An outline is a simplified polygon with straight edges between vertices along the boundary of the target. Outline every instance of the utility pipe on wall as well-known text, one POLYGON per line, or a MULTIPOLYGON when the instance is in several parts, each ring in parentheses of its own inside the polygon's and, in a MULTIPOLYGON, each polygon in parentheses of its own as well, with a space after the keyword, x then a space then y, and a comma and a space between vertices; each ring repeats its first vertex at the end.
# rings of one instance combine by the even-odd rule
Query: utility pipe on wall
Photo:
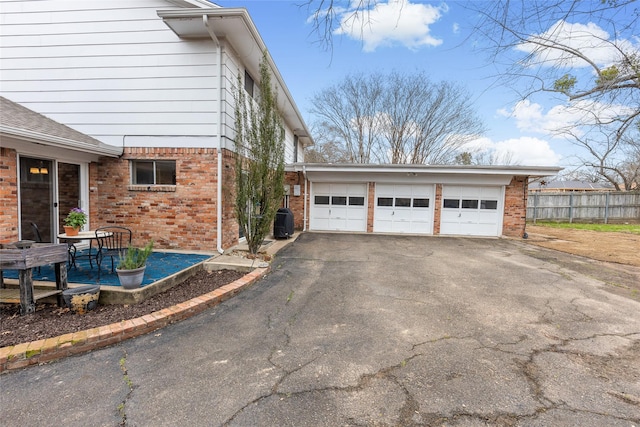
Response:
POLYGON ((218 88, 219 92, 218 101, 218 114, 217 153, 217 215, 217 219, 216 230, 217 236, 216 240, 217 244, 217 251, 222 254, 224 250, 222 247, 222 140, 223 116, 222 112, 223 102, 223 90, 222 85, 223 81, 222 70, 222 47, 218 39, 210 25, 207 15, 203 15, 203 22, 206 29, 217 48, 218 80, 218 88))

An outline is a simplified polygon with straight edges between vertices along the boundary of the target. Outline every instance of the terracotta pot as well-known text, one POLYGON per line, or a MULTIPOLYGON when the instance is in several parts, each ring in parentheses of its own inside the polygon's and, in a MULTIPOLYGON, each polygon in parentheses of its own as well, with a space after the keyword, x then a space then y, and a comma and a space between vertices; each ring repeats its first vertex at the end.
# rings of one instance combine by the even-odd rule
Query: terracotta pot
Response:
POLYGON ((79 231, 79 228, 76 228, 68 226, 64 226, 65 234, 68 236, 74 236, 78 235, 79 231))

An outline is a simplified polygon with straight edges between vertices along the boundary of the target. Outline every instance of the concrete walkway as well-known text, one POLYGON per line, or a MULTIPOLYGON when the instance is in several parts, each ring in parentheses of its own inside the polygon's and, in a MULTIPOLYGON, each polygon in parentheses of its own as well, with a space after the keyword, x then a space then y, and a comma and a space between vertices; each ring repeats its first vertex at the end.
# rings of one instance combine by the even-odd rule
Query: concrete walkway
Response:
POLYGON ((234 297, 194 317, 110 347, 0 376, 0 406, 4 426, 41 425, 98 426, 341 426, 640 426, 640 302, 609 292, 607 283, 553 260, 555 252, 510 240, 305 233, 278 253, 267 276, 234 297))

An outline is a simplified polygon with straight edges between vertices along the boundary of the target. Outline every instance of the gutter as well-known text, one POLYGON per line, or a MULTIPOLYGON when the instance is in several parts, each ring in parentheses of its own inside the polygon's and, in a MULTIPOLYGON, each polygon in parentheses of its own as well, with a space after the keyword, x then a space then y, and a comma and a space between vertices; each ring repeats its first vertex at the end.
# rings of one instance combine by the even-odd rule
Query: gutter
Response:
POLYGON ((307 204, 308 188, 307 186, 308 182, 306 172, 306 165, 303 165, 303 170, 304 184, 305 186, 304 191, 303 212, 303 231, 307 231, 307 204))
POLYGON ((217 235, 216 242, 216 248, 219 254, 223 254, 224 250, 222 246, 222 134, 222 121, 223 117, 222 110, 223 105, 222 92, 223 94, 222 85, 223 81, 222 74, 222 47, 219 41, 210 25, 209 20, 207 15, 203 13, 202 17, 204 25, 217 48, 218 76, 218 88, 219 92, 218 99, 218 112, 217 153, 217 196, 216 231, 217 235))
POLYGON ((0 125, 0 135, 6 135, 16 139, 19 139, 24 141, 74 150, 96 155, 115 157, 119 157, 123 151, 121 147, 105 144, 96 140, 96 144, 74 140, 13 127, 4 125, 0 125))

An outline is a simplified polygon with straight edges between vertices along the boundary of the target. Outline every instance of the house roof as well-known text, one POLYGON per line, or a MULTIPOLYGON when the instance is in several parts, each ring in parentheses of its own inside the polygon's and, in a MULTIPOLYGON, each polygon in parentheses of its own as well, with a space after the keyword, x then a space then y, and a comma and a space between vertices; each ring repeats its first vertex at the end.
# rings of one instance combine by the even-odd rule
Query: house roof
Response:
POLYGON ((116 157, 122 154, 122 148, 103 143, 91 137, 27 108, 4 97, 0 97, 0 135, 4 138, 8 137, 24 141, 59 147, 105 156, 116 157))
MULTIPOLYGON (((264 52, 268 50, 249 14, 245 8, 225 8, 211 4, 209 8, 193 8, 177 10, 160 10, 157 15, 180 37, 186 39, 195 39, 210 38, 225 39, 244 60, 244 65, 253 76, 259 76, 259 65, 264 52)), ((290 124, 301 143, 305 146, 313 145, 313 140, 298 108, 271 56, 267 55, 268 63, 276 83, 280 108, 285 120, 290 124)))

